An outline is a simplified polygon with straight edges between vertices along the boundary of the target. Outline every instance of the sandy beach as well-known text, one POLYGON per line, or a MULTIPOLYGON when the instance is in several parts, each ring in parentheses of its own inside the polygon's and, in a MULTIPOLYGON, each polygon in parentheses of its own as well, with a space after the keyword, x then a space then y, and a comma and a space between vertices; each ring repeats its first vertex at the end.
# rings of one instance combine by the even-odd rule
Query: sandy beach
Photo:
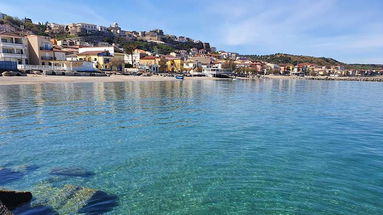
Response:
MULTIPOLYGON (((180 81, 173 77, 153 76, 146 77, 142 76, 133 76, 113 75, 109 77, 73 76, 53 76, 33 75, 29 75, 25 76, 16 76, 6 77, 0 76, 0 85, 9 85, 32 84, 57 83, 66 83, 101 82, 118 82, 141 81, 180 81)), ((364 81, 383 82, 383 76, 367 77, 339 77, 317 76, 308 76, 304 77, 290 76, 277 76, 270 75, 266 76, 263 76, 259 78, 255 78, 256 80, 261 79, 276 79, 299 80, 326 80, 349 81, 364 81)), ((185 77, 185 80, 226 80, 221 78, 197 77, 185 77)), ((248 78, 239 78, 237 79, 253 80, 248 78)))
MULTIPOLYGON (((173 77, 153 76, 148 77, 140 76, 133 76, 113 75, 109 77, 104 77, 78 76, 54 76, 32 75, 25 76, 16 76, 6 77, 0 76, 0 85, 9 85, 32 84, 56 83, 60 83, 64 82, 66 83, 101 82, 118 82, 139 81, 180 81, 173 77)), ((202 77, 185 77, 185 80, 216 80, 216 78, 202 77)))

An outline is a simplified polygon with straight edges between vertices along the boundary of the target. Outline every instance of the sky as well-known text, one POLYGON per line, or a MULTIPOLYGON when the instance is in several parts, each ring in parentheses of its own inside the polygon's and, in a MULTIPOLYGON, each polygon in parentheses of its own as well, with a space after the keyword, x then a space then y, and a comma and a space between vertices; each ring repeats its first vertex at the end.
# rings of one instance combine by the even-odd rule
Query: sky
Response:
POLYGON ((260 55, 278 53, 283 53, 324 57, 330 57, 346 63, 376 63, 383 64, 383 0, 111 0, 107 1, 93 0, 0 0, 0 12, 21 18, 27 17, 36 22, 53 22, 63 24, 78 22, 84 22, 107 26, 114 22, 118 22, 124 30, 140 30, 163 29, 165 33, 189 37, 207 42, 221 50, 236 52, 243 54, 255 54, 260 55))

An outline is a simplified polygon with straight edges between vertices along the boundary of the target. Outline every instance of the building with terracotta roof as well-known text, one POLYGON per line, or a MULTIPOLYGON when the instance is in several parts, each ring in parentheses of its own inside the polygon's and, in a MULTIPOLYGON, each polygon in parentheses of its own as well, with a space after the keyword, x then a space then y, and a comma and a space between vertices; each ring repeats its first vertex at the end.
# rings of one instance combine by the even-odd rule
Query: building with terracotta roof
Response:
POLYGON ((102 47, 87 47, 79 48, 79 52, 78 57, 87 61, 97 62, 97 68, 105 70, 116 70, 121 71, 124 67, 125 63, 124 60, 125 54, 120 50, 115 47, 111 46, 106 46, 102 47))
POLYGON ((84 61, 93 62, 96 64, 96 68, 103 70, 111 70, 112 68, 111 64, 113 57, 109 51, 101 50, 95 51, 88 51, 82 52, 77 55, 77 59, 80 61, 84 61))
POLYGON ((140 59, 140 64, 145 65, 154 65, 154 64, 158 65, 161 59, 161 58, 153 56, 146 56, 140 59))

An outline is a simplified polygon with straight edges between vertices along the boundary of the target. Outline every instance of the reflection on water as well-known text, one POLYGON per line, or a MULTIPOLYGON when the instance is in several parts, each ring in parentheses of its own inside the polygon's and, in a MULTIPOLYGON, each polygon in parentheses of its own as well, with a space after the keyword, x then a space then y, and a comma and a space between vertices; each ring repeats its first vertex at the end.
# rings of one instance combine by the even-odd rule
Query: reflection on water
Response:
MULTIPOLYGON (((8 172, 21 176, 2 185, 10 189, 33 190, 43 182, 59 188, 71 185, 100 190, 118 198, 118 204, 113 204, 113 210, 108 209, 106 214, 374 214, 379 215, 383 213, 383 208, 379 197, 383 195, 381 167, 383 163, 383 97, 378 96, 383 87, 380 83, 289 80, 221 81, 206 80, 202 81, 182 81, 107 83, 76 83, 0 86, 0 167, 6 167, 8 172), (77 170, 65 176, 51 174, 53 169, 77 170), (95 173, 87 177, 78 177, 79 171, 95 173), (37 167, 28 172, 28 166, 37 167)), ((61 204, 58 210, 64 210, 61 204)))

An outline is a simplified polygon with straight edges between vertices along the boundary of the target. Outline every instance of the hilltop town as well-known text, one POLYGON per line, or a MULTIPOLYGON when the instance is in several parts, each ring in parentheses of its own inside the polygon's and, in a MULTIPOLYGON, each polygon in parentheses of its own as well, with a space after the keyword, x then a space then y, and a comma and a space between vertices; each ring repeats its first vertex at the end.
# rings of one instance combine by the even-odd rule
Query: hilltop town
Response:
POLYGON ((348 65, 329 58, 319 58, 278 54, 270 56, 247 56, 236 53, 218 50, 208 43, 183 36, 165 34, 163 30, 158 29, 147 31, 130 31, 122 29, 117 22, 107 26, 103 26, 87 23, 72 23, 68 24, 46 23, 35 23, 29 18, 20 19, 0 13, 0 70, 4 75, 20 75, 28 73, 51 75, 62 75, 101 76, 113 74, 130 75, 163 75, 168 76, 181 74, 189 76, 230 77, 242 77, 251 78, 268 75, 281 76, 292 76, 355 77, 376 76, 383 75, 383 67, 379 65, 348 65))

